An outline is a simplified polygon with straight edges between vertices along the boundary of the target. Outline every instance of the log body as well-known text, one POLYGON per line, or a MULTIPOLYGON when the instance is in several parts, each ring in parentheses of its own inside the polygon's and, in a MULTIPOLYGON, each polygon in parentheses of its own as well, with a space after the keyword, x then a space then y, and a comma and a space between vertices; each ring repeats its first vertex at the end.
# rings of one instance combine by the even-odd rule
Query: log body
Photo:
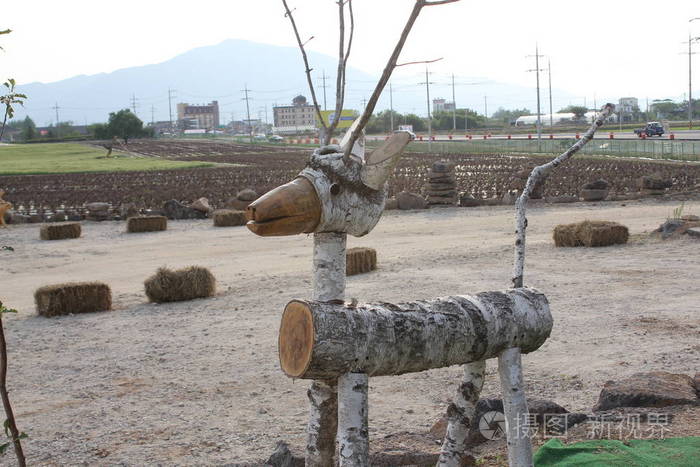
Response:
POLYGON ((432 300, 393 304, 385 303, 364 305, 353 307, 338 303, 294 300, 286 306, 282 319, 279 340, 279 353, 282 370, 291 378, 332 380, 347 372, 361 372, 373 376, 395 375, 474 362, 495 357, 508 348, 517 347, 525 354, 540 347, 550 335, 553 323, 547 299, 542 293, 530 288, 520 288, 501 292, 486 292, 471 296, 450 296, 432 300))

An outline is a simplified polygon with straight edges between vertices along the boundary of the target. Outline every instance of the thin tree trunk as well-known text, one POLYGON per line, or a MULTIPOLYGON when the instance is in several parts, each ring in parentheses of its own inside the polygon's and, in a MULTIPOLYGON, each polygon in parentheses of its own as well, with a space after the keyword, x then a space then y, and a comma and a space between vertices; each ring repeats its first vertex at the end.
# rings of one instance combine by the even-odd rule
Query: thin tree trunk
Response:
POLYGON ((533 463, 531 442, 529 432, 527 403, 523 387, 522 366, 520 348, 511 348, 504 351, 498 358, 498 368, 501 385, 506 426, 507 444, 509 463, 509 467, 532 467, 533 463))
MULTIPOLYGON (((334 378, 317 380, 313 382, 308 392, 308 396, 310 403, 310 411, 307 435, 306 466, 326 467, 334 465, 334 460, 338 418, 338 409, 337 382, 334 378)), ((313 261, 313 299, 324 302, 344 300, 345 288, 346 248, 346 241, 347 235, 343 233, 315 233, 314 238, 313 261)))
POLYGON ((476 406, 484 383, 485 367, 485 359, 467 364, 464 368, 465 372, 464 377, 454 401, 449 405, 447 410, 448 424, 437 467, 459 467, 466 464, 472 458, 467 449, 466 443, 470 428, 473 422, 476 406))
MULTIPOLYGON (((7 364, 7 351, 3 325, 2 320, 2 316, 0 316, 0 395, 2 398, 3 406, 7 417, 7 421, 18 463, 19 467, 24 467, 26 463, 20 440, 20 434, 17 428, 14 416, 6 386, 7 364)), ((0 307, 2 307, 1 302, 0 307)))
POLYGON ((348 373, 338 378, 338 429, 339 467, 368 467, 369 463, 368 412, 368 375, 363 373, 348 373))

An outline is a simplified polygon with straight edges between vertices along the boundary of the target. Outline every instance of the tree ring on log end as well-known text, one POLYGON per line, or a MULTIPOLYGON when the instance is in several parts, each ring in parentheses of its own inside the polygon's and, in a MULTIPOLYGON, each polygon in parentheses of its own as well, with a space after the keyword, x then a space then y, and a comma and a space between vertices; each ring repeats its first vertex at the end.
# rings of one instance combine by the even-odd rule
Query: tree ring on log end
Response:
POLYGON ((307 370, 311 360, 315 339, 313 317, 310 309, 306 303, 299 301, 292 301, 285 307, 281 323, 278 344, 280 364, 284 373, 293 378, 302 376, 307 370))

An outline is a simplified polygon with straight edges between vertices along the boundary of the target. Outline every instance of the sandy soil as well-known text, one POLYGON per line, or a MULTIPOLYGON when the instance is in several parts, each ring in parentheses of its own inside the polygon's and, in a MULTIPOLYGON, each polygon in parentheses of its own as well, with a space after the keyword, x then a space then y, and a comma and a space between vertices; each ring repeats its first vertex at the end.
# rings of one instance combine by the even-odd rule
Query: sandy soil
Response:
MULTIPOLYGON (((81 239, 51 242, 39 241, 38 225, 10 226, 0 232, 0 245, 12 245, 15 252, 0 251, 1 300, 21 313, 6 320, 10 352, 9 382, 19 426, 30 435, 24 447, 32 464, 187 465, 258 461, 267 457, 280 438, 302 447, 306 420, 306 382, 287 379, 278 368, 276 349, 277 326, 282 309, 290 299, 309 297, 311 237, 260 238, 241 228, 214 228, 209 221, 172 221, 167 232, 126 235, 124 223, 85 223, 81 239), (72 280, 101 280, 112 286, 115 311, 48 319, 35 316, 32 295, 38 286, 72 280), (146 304, 142 282, 160 266, 180 267, 193 264, 209 267, 219 281, 219 294, 211 299, 167 305, 146 304)), ((700 287, 699 241, 689 238, 667 241, 650 240, 646 234, 658 226, 679 203, 644 200, 619 203, 536 206, 531 209, 525 282, 547 293, 556 323, 551 338, 540 350, 524 358, 528 395, 551 399, 574 411, 589 411, 606 379, 645 370, 663 370, 693 374, 700 368, 700 287), (629 245, 595 249, 554 248, 550 236, 554 225, 586 219, 617 220, 629 226, 633 237, 629 245)), ((512 269, 513 215, 511 207, 388 212, 369 237, 349 240, 349 246, 370 246, 378 249, 380 268, 376 272, 348 278, 347 298, 396 301, 507 288, 512 269)), ((462 369, 456 367, 397 377, 381 377, 370 380, 370 428, 375 441, 399 432, 424 433, 443 412, 458 383, 462 369)), ((499 390, 494 362, 489 362, 484 396, 498 396, 499 390)), ((686 203, 685 212, 700 214, 700 202, 686 203)))

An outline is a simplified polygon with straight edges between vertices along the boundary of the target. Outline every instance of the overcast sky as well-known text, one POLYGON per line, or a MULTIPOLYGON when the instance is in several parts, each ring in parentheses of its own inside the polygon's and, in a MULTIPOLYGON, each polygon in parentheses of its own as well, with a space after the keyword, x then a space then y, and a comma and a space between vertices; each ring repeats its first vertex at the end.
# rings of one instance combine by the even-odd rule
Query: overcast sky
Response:
MULTIPOLYGON (((551 60, 553 86, 591 105, 594 98, 600 103, 624 96, 638 96, 643 107, 645 98, 684 98, 688 91, 687 35, 700 36, 700 19, 691 23, 689 19, 700 16, 700 0, 646 1, 476 1, 462 0, 454 4, 424 8, 405 47, 400 62, 444 58, 430 67, 436 81, 447 83, 449 74, 454 73, 458 84, 490 80, 535 87, 534 64, 535 43, 539 43, 540 53, 547 56, 539 66, 546 69, 546 58, 551 60)), ((183 2, 171 0, 99 2, 85 0, 43 1, 24 0, 3 6, 0 29, 11 28, 14 33, 1 39, 0 71, 2 78, 13 76, 19 83, 56 81, 78 75, 113 71, 122 68, 161 62, 195 47, 215 44, 230 37, 280 45, 295 45, 289 21, 284 18, 281 0, 205 0, 183 2)), ((380 74, 410 11, 414 0, 353 0, 356 28, 350 64, 375 75, 380 74)), ((303 39, 314 35, 307 48, 331 55, 337 55, 337 8, 333 0, 288 0, 294 11, 303 39)), ((419 81, 423 66, 399 68, 394 75, 398 83, 419 81)), ((531 105, 532 96, 522 96, 522 106, 531 105)), ((700 96, 700 79, 694 79, 696 96, 700 96)), ((695 57, 697 73, 700 77, 700 58, 695 57)), ((514 107, 520 105, 517 96, 511 101, 514 107)))

